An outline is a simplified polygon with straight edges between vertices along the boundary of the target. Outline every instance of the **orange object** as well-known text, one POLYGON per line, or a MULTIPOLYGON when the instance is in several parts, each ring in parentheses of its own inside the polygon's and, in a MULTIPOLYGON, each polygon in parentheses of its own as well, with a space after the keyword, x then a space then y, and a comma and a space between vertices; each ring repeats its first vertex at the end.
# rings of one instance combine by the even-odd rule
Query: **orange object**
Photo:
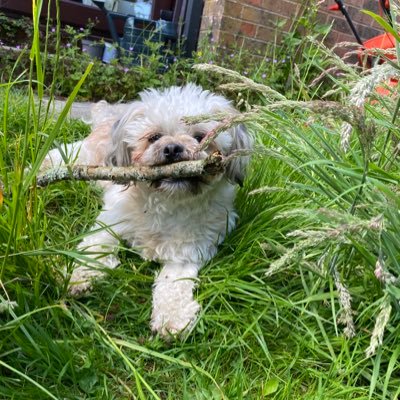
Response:
MULTIPOLYGON (((348 23, 360 46, 358 56, 359 64, 364 68, 370 68, 375 65, 384 63, 387 60, 396 60, 396 54, 381 54, 386 50, 396 48, 396 41, 393 35, 389 33, 384 33, 364 41, 359 36, 345 7, 343 0, 334 0, 336 4, 329 6, 329 10, 336 11, 341 11, 348 23)), ((392 94, 390 88, 399 85, 399 80, 392 78, 384 85, 378 86, 376 89, 376 93, 385 96, 392 94)), ((379 0, 380 10, 386 17, 391 25, 393 26, 390 11, 390 0, 379 0)))
MULTIPOLYGON (((364 54, 363 50, 377 49, 378 50, 385 50, 395 48, 395 38, 389 33, 385 33, 374 37, 363 42, 363 48, 361 48, 358 57, 360 65, 364 67, 370 68, 374 64, 372 61, 374 56, 379 56, 379 51, 375 54, 372 52, 368 52, 368 55, 364 54)), ((396 59, 395 55, 386 55, 385 57, 389 59, 396 59)), ((380 62, 384 62, 384 58, 380 62)))
POLYGON ((380 35, 379 35, 367 40, 363 42, 365 48, 367 49, 376 48, 380 49, 384 49, 394 48, 395 46, 395 38, 389 33, 385 33, 380 35))
POLYGON ((387 87, 388 85, 390 87, 394 87, 398 85, 398 80, 394 78, 389 78, 391 79, 387 82, 387 86, 379 86, 378 85, 375 89, 376 93, 377 93, 382 96, 388 96, 392 94, 392 91, 387 87))

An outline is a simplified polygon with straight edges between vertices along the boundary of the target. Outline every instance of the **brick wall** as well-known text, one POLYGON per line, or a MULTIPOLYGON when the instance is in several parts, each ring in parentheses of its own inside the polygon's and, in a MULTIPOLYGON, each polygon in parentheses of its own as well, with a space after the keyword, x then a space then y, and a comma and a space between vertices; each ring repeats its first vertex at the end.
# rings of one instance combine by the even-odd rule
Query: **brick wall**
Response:
MULTIPOLYGON (((354 24, 359 35, 363 41, 383 33, 383 29, 369 16, 362 12, 363 9, 371 11, 378 14, 382 14, 378 6, 378 0, 345 0, 346 8, 354 24)), ((355 42, 356 40, 348 24, 345 19, 339 11, 332 11, 328 10, 328 6, 334 4, 333 0, 329 1, 324 1, 318 15, 320 21, 324 23, 333 23, 333 26, 326 43, 331 46, 337 43, 348 41, 355 42)), ((339 54, 344 52, 339 50, 339 54)))
MULTIPOLYGON (((201 30, 202 37, 206 35, 215 42, 226 45, 239 44, 260 52, 264 52, 269 43, 273 43, 281 31, 289 31, 298 18, 304 13, 311 4, 315 4, 316 0, 205 0, 201 30), (282 22, 277 29, 276 26, 278 21, 282 22)), ((363 41, 381 33, 382 29, 378 27, 372 18, 362 13, 360 9, 366 9, 378 13, 378 0, 345 0, 346 7, 363 41)), ((334 0, 319 1, 318 19, 321 23, 334 24, 326 42, 330 46, 343 41, 355 41, 349 26, 340 12, 327 10, 329 6, 335 4, 334 0)))

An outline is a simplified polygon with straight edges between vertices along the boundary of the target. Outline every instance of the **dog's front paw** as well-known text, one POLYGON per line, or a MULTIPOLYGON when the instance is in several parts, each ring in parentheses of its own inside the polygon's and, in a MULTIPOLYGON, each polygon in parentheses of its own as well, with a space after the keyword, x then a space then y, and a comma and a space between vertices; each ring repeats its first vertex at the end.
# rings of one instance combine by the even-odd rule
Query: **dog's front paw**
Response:
POLYGON ((91 290, 92 286, 94 280, 104 276, 104 273, 98 270, 90 269, 86 267, 78 267, 74 269, 74 270, 71 276, 69 283, 68 291, 71 295, 76 297, 81 296, 91 290))
POLYGON ((104 268, 115 268, 119 265, 119 261, 117 257, 111 254, 104 257, 99 260, 101 261, 96 261, 97 265, 92 268, 84 266, 80 266, 75 268, 72 273, 69 284, 68 291, 71 295, 76 296, 81 296, 90 291, 92 287, 93 281, 102 277, 106 275, 104 271, 98 269, 99 265, 104 268))
POLYGON ((161 336, 165 338, 176 335, 191 329, 195 322, 198 313, 200 309, 200 305, 196 301, 192 300, 185 304, 172 304, 168 302, 162 305, 154 304, 151 319, 151 327, 152 331, 157 333, 161 336))

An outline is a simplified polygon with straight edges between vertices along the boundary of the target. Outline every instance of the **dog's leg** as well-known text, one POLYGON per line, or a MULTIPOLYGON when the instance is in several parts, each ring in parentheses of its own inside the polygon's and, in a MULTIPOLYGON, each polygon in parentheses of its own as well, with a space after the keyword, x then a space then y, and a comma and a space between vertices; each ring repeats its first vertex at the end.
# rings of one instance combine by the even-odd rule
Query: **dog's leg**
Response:
POLYGON ((170 334, 174 335, 185 330, 190 329, 196 319, 200 306, 193 298, 193 291, 195 287, 199 266, 194 264, 176 263, 170 263, 165 264, 155 280, 153 288, 153 305, 151 321, 151 326, 152 330, 166 337, 170 334))
POLYGON ((119 260, 114 253, 119 241, 114 235, 107 231, 101 231, 88 236, 79 244, 78 248, 87 251, 86 259, 81 261, 85 263, 85 265, 76 266, 72 273, 69 284, 69 292, 76 297, 91 289, 93 281, 105 275, 104 268, 109 268, 114 269, 120 264, 119 260))

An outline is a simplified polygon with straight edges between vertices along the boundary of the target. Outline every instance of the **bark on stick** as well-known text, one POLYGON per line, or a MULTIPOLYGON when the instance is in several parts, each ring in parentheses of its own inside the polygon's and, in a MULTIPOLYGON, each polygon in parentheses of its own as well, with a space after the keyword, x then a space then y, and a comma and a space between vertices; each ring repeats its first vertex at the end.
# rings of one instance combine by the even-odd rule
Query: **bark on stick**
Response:
POLYGON ((156 181, 161 179, 170 178, 175 179, 217 174, 223 172, 226 164, 229 159, 224 157, 218 153, 216 153, 203 160, 189 161, 184 161, 166 165, 149 167, 143 166, 115 167, 98 166, 76 165, 63 165, 46 170, 37 176, 37 185, 43 187, 55 182, 67 180, 81 180, 85 181, 100 180, 114 181, 115 183, 126 184, 133 181, 156 181))

